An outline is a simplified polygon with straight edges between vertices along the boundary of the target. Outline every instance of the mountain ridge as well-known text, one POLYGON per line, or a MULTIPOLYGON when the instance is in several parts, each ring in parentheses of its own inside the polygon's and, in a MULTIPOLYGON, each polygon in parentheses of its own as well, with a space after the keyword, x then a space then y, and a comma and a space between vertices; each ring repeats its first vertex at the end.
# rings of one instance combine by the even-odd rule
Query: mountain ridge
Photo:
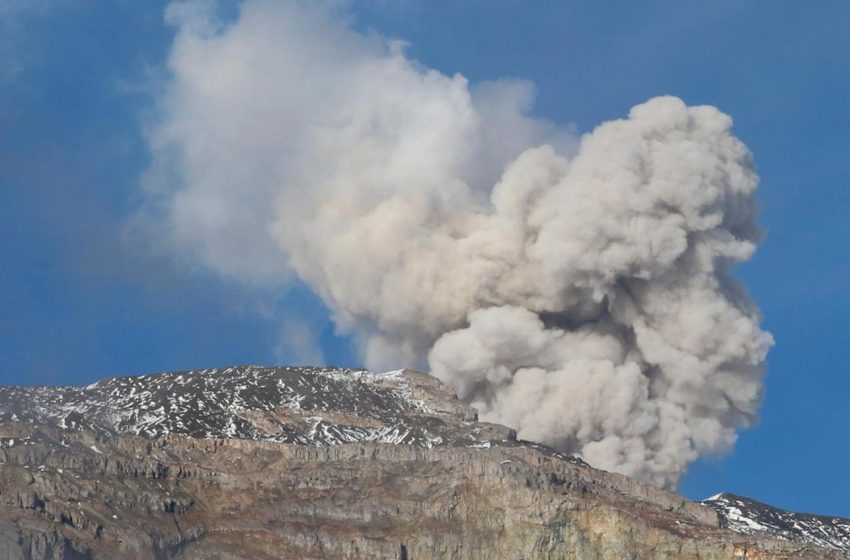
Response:
POLYGON ((110 378, 82 387, 0 387, 0 537, 0 558, 504 558, 508 554, 531 558, 694 558, 844 558, 847 551, 830 542, 806 540, 795 534, 732 531, 730 502, 696 503, 624 476, 593 469, 581 460, 538 444, 518 440, 513 429, 477 421, 477 413, 437 379, 405 369, 385 373, 333 368, 236 366, 229 368, 110 378))
POLYGON ((787 540, 800 540, 839 550, 850 558, 850 519, 840 517, 785 510, 750 498, 727 492, 722 492, 699 502, 713 508, 720 514, 720 526, 737 532, 752 535, 767 535, 787 540))

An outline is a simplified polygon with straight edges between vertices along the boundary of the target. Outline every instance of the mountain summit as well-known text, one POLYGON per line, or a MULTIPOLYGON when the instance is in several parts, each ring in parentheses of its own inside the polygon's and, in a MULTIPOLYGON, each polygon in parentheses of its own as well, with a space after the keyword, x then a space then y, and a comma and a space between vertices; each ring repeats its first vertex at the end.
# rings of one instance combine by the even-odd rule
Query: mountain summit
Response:
POLYGON ((564 558, 587 559, 842 559, 850 557, 849 520, 789 513, 726 493, 699 504, 628 477, 594 469, 578 459, 518 438, 512 429, 478 421, 475 410, 459 401, 451 390, 432 377, 407 370, 384 373, 332 368, 239 366, 230 368, 109 379, 84 387, 0 387, 0 559, 199 559, 344 558, 445 559, 564 558))

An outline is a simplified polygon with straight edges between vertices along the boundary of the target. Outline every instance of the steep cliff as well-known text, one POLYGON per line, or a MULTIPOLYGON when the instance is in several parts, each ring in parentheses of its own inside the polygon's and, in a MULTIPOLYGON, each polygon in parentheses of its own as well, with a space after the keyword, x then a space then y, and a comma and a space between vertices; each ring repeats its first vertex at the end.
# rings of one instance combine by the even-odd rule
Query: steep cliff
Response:
POLYGON ((0 559, 318 558, 471 559, 540 558, 599 559, 844 559, 834 542, 806 542, 805 536, 738 532, 722 512, 620 475, 603 472, 542 446, 517 440, 513 431, 501 426, 477 422, 475 413, 434 378, 405 370, 381 375, 363 371, 308 368, 247 367, 111 379, 83 388, 0 388, 0 559))

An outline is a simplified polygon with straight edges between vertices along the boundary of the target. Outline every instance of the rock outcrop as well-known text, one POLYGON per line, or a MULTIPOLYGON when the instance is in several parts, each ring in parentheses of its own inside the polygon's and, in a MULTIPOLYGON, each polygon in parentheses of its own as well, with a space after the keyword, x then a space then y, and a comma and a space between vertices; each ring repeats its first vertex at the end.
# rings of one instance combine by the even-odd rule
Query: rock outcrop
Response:
POLYGON ((406 370, 381 375, 363 371, 308 368, 247 367, 111 379, 83 388, 0 388, 0 559, 184 559, 359 558, 424 559, 750 559, 845 559, 830 542, 813 543, 787 536, 738 533, 717 510, 623 476, 601 471, 546 447, 517 440, 512 429, 476 421, 475 411, 457 400, 452 392, 433 378, 406 370))

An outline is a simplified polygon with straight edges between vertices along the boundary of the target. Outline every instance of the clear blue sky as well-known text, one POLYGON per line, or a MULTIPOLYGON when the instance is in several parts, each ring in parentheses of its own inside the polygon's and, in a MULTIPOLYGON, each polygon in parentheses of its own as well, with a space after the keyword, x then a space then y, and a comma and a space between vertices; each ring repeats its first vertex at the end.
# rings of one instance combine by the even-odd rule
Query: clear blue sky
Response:
MULTIPOLYGON (((850 95, 850 3, 838 0, 817 2, 626 2, 366 0, 352 4, 357 26, 408 40, 410 56, 445 73, 459 72, 473 81, 509 76, 530 79, 537 87, 536 115, 586 131, 604 120, 624 116, 630 107, 658 94, 674 94, 691 104, 714 104, 735 118, 735 132, 754 152, 762 180, 759 197, 768 238, 753 260, 738 271, 765 315, 765 326, 777 340, 769 358, 767 393, 759 426, 742 434, 734 452, 721 460, 700 462, 692 468, 681 488, 688 497, 701 498, 722 490, 741 493, 788 508, 850 516, 850 383, 847 353, 850 346, 850 95)), ((324 354, 332 364, 358 365, 350 341, 336 338, 323 305, 303 287, 272 299, 272 311, 257 314, 254 296, 204 273, 172 262, 124 233, 126 221, 140 203, 139 178, 150 161, 142 131, 156 92, 151 88, 169 50, 172 30, 163 24, 164 2, 0 0, 0 382, 7 384, 79 384, 110 375, 287 360, 277 349, 276 313, 298 314, 321 330, 324 354)))

